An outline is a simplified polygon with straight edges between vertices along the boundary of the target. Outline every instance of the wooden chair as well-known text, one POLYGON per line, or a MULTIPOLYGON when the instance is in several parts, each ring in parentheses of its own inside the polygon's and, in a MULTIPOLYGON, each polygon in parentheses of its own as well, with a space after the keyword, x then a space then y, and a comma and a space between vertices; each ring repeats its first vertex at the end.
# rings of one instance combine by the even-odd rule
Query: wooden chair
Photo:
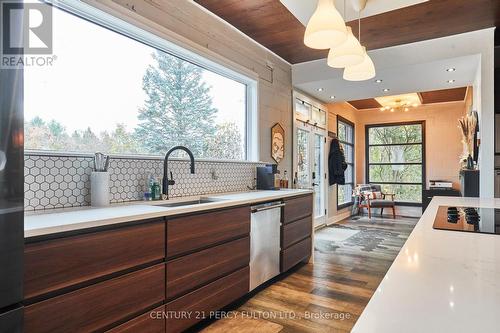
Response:
POLYGON ((358 186, 357 192, 359 196, 358 207, 360 209, 367 208, 369 218, 371 218, 371 208, 380 208, 382 217, 383 211, 386 208, 392 208, 393 218, 396 218, 395 207, 395 202, 394 200, 395 194, 391 193, 386 193, 382 192, 381 185, 376 185, 363 184, 358 186), (391 199, 387 199, 388 196, 391 199))

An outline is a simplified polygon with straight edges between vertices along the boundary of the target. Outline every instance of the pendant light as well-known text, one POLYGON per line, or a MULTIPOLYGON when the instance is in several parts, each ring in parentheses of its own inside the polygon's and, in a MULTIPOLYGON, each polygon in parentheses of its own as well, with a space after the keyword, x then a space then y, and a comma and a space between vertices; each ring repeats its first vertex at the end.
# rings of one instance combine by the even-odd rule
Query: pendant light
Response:
POLYGON ((327 49, 339 46, 347 40, 347 31, 346 26, 342 17, 335 7, 334 0, 318 0, 318 4, 316 9, 309 21, 307 25, 304 37, 304 44, 309 47, 315 49, 327 49))
POLYGON ((376 73, 374 63, 368 55, 365 47, 363 47, 364 55, 364 60, 360 64, 346 67, 344 70, 343 79, 350 81, 362 81, 371 79, 376 76, 376 73))
MULTIPOLYGON (((364 59, 364 54, 363 49, 359 41, 354 35, 350 26, 347 26, 347 40, 339 46, 335 48, 331 48, 329 52, 327 62, 328 66, 335 68, 346 68, 344 67, 360 64, 364 59)), ((344 0, 344 18, 346 18, 346 1, 344 0)))
MULTIPOLYGON (((373 62, 367 53, 366 48, 362 46, 363 50, 364 58, 362 62, 356 65, 348 66, 344 69, 343 79, 350 81, 362 81, 371 79, 376 76, 375 66, 373 62)), ((358 34, 360 45, 361 43, 361 27, 360 12, 358 12, 358 34)))

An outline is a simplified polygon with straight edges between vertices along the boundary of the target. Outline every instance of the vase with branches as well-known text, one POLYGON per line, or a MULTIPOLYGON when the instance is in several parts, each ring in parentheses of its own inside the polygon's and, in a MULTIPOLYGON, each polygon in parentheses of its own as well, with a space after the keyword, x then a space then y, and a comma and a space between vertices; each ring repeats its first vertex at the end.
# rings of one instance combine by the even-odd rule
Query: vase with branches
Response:
POLYGON ((472 160, 472 156, 474 153, 474 138, 476 130, 477 124, 477 119, 472 113, 468 113, 467 115, 462 117, 458 120, 459 123, 458 127, 462 136, 463 150, 462 156, 460 158, 461 164, 468 164, 467 161, 472 160))

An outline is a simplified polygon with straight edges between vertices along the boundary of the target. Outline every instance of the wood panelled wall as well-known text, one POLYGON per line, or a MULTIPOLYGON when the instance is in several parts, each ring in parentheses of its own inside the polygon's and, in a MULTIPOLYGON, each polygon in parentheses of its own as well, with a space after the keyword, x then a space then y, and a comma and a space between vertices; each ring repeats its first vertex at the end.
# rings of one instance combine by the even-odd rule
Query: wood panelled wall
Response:
POLYGON ((233 27, 207 11, 192 1, 176 0, 83 0, 114 15, 119 16, 134 24, 139 23, 170 37, 169 39, 185 43, 214 55, 220 63, 233 63, 255 74, 258 78, 259 157, 261 161, 273 162, 270 154, 271 144, 271 128, 276 122, 280 122, 286 131, 286 156, 279 166, 280 170, 291 170, 292 140, 292 115, 291 94, 292 90, 291 65, 254 42, 233 27), (268 63, 272 63, 273 71, 268 68, 268 63))

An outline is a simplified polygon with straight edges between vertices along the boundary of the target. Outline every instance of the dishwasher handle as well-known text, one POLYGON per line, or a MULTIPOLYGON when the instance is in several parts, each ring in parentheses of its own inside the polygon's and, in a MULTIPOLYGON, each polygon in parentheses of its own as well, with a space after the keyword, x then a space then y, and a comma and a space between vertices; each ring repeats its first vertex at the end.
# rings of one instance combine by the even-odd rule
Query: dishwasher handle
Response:
POLYGON ((251 211, 253 213, 255 213, 272 209, 283 207, 285 206, 285 203, 281 203, 279 204, 271 205, 260 207, 252 208, 251 211))

